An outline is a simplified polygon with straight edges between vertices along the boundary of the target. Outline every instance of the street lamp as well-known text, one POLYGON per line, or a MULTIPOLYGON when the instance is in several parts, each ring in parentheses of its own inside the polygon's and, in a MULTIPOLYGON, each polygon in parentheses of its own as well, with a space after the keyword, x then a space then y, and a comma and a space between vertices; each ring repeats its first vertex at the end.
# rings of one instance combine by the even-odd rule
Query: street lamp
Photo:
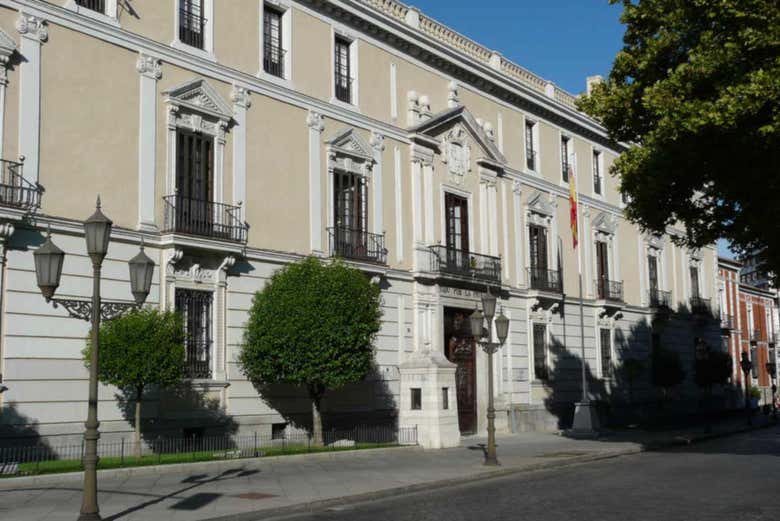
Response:
POLYGON ((140 252, 129 263, 129 272, 132 292, 135 302, 123 302, 101 301, 100 284, 102 264, 107 253, 113 222, 102 213, 98 196, 95 212, 84 223, 87 251, 92 261, 93 271, 93 292, 91 300, 55 298, 54 294, 60 283, 65 253, 53 243, 49 229, 45 243, 33 253, 38 286, 45 299, 56 307, 63 306, 71 316, 91 323, 91 356, 89 366, 89 395, 87 420, 85 424, 83 465, 84 469, 84 489, 79 521, 97 521, 101 519, 97 502, 97 442, 99 438, 97 411, 98 395, 98 370, 99 330, 101 319, 109 320, 117 317, 129 310, 140 307, 145 301, 151 288, 154 263, 144 252, 142 241, 140 252))
POLYGON ((481 297, 483 312, 478 309, 473 312, 470 318, 470 327, 472 335, 488 356, 488 400, 487 417, 488 423, 487 427, 488 441, 487 451, 485 457, 485 465, 495 466, 499 464, 496 456, 495 435, 495 414, 493 390, 494 386, 493 367, 493 354, 501 348, 505 342, 508 335, 509 319, 501 312, 495 319, 496 335, 499 342, 493 342, 491 329, 494 319, 496 307, 496 297, 489 292, 481 297), (487 322, 487 328, 484 327, 487 322))
POLYGON ((773 417, 776 421, 777 417, 776 394, 777 390, 777 386, 776 381, 777 375, 776 373, 777 369, 777 365, 775 361, 770 361, 766 363, 767 371, 771 379, 772 384, 771 388, 772 394, 772 405, 773 417))
POLYGON ((752 363, 747 353, 743 351, 741 354, 741 359, 740 364, 743 374, 745 385, 745 406, 747 415, 748 425, 752 425, 752 418, 750 406, 750 386, 749 377, 752 367, 752 363))

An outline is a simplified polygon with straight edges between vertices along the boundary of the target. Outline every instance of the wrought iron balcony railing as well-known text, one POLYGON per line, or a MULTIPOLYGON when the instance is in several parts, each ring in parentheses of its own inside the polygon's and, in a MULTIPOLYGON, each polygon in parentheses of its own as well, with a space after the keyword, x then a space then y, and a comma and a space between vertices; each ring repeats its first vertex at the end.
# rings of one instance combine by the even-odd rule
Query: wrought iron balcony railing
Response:
POLYGON ((330 251, 332 256, 341 258, 371 262, 382 264, 386 264, 387 254, 387 250, 385 247, 385 234, 380 234, 370 233, 364 230, 354 229, 338 226, 327 229, 330 237, 330 251))
POLYGON ((555 293, 562 293, 562 279, 559 271, 537 268, 532 267, 527 269, 529 280, 529 285, 531 289, 555 293))
POLYGON ((353 79, 342 73, 336 71, 335 78, 335 95, 338 100, 347 103, 352 103, 352 85, 353 79))
POLYGON ((264 42, 264 48, 263 63, 264 71, 267 73, 280 78, 284 78, 284 60, 286 51, 277 45, 270 42, 264 42))
POLYGON ((164 224, 163 233, 179 233, 245 243, 247 239, 249 226, 240 219, 240 207, 216 202, 198 200, 178 195, 163 196, 164 206, 164 224))
POLYGON ((690 308, 693 313, 698 314, 707 314, 711 313, 711 308, 710 299, 706 299, 701 297, 691 297, 690 302, 690 308))
POLYGON ((720 321, 722 331, 723 330, 733 330, 735 326, 734 316, 727 314, 721 314, 720 321))
POLYGON ((76 0, 76 4, 80 6, 100 13, 105 14, 105 0, 76 0))
POLYGON ((623 281, 614 281, 604 278, 600 278, 595 281, 598 297, 599 299, 619 302, 623 301, 623 281))
POLYGON ((179 9, 179 40, 185 44, 200 49, 204 49, 204 38, 206 21, 197 4, 192 4, 190 9, 179 9))
POLYGON ((0 160, 0 206, 6 206, 31 211, 40 208, 42 194, 44 190, 38 183, 32 183, 23 177, 23 163, 5 160, 0 160))
POLYGON ((501 277, 501 258, 478 254, 441 245, 430 246, 431 256, 431 271, 443 274, 489 282, 500 283, 501 277))
POLYGON ((671 291, 664 291, 656 289, 650 289, 649 292, 649 296, 648 300, 651 308, 671 308, 671 291))

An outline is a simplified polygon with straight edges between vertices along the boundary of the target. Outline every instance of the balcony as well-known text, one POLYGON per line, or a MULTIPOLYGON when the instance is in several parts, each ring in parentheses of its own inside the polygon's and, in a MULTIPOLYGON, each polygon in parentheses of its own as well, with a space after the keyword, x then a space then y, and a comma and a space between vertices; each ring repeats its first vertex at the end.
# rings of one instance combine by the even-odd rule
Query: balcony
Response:
POLYGON ((623 302, 623 281, 613 281, 605 278, 596 279, 595 283, 597 290, 598 299, 615 302, 623 302))
POLYGON ((692 297, 690 300, 690 308, 692 313, 702 315, 711 314, 711 308, 710 299, 707 299, 699 297, 692 297))
POLYGON ((562 293, 562 281, 560 273, 558 271, 532 267, 527 269, 530 290, 531 289, 551 293, 562 293))
POLYGON ((178 195, 163 196, 164 206, 164 221, 163 233, 178 233, 240 243, 247 243, 248 225, 240 220, 240 207, 214 202, 198 200, 178 195))
POLYGON ((720 324, 721 330, 727 332, 733 330, 735 327, 735 321, 734 316, 726 314, 721 314, 720 320, 720 324))
POLYGON ((671 291, 664 291, 656 289, 650 289, 648 297, 649 307, 657 309, 667 309, 671 308, 671 291))
POLYGON ((385 235, 370 233, 363 230, 347 228, 348 227, 334 227, 328 228, 328 232, 330 239, 330 248, 331 256, 346 259, 382 264, 386 264, 387 254, 387 250, 385 247, 385 235))
POLYGON ((429 247, 431 254, 431 271, 436 273, 498 284, 501 280, 501 258, 483 255, 439 245, 429 247))
POLYGON ((23 177, 23 163, 5 160, 0 160, 0 206, 10 207, 32 212, 40 207, 42 194, 44 190, 39 184, 30 182, 23 177))
POLYGON ((105 14, 105 0, 76 0, 76 4, 81 7, 103 14, 105 14))
POLYGON ((264 55, 263 63, 264 71, 269 74, 280 78, 284 78, 284 60, 286 51, 277 45, 273 45, 270 41, 269 42, 264 43, 264 55))

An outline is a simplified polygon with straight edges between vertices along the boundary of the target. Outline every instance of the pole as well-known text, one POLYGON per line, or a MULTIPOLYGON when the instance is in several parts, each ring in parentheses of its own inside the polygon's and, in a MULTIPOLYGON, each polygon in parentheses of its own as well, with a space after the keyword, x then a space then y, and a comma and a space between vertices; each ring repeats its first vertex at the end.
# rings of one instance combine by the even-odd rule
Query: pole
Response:
POLYGON ((487 453, 485 459, 485 465, 491 466, 495 466, 499 465, 496 454, 495 439, 495 413, 493 393, 494 382, 493 373, 493 350, 494 346, 491 340, 488 343, 488 402, 487 417, 488 421, 487 430, 488 440, 487 453))
MULTIPOLYGON (((745 406, 747 417, 747 422, 749 426, 752 426, 752 413, 750 405, 751 398, 750 395, 750 386, 749 373, 750 369, 743 372, 745 380, 745 406)), ((745 356, 744 352, 742 356, 745 356)))
POLYGON ((98 405, 98 360, 101 301, 100 292, 101 266, 102 261, 93 261, 93 291, 91 315, 91 343, 92 347, 90 360, 89 383, 88 413, 85 425, 84 484, 82 505, 78 521, 101 521, 97 501, 97 464, 98 460, 97 447, 97 442, 99 438, 98 405))
MULTIPOLYGON (((579 279, 579 298, 581 341, 581 366, 582 388, 582 404, 587 405, 589 404, 589 396, 586 366, 586 359, 584 338, 585 338, 584 314, 583 291, 582 274, 580 266, 579 279)), ((578 254, 578 262, 579 260, 579 252, 578 254)))

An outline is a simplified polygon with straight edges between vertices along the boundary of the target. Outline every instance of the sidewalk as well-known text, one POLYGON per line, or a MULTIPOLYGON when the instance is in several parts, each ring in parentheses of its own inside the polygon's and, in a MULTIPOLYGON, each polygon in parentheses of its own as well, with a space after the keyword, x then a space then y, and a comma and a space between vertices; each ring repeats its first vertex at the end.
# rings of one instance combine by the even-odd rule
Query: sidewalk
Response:
MULTIPOLYGON (((481 477, 550 468, 640 452, 644 450, 688 443, 709 437, 745 430, 744 420, 719 423, 711 429, 699 428, 657 433, 626 431, 610 433, 598 440, 576 440, 549 433, 526 433, 498 438, 498 453, 502 467, 487 468, 483 466, 482 438, 465 438, 460 448, 430 451, 414 447, 314 454, 210 463, 102 471, 99 476, 101 513, 104 520, 141 521, 227 519, 239 521, 261 518, 261 514, 317 503, 325 504, 357 499, 367 499, 467 481, 481 477)), ((81 500, 81 474, 0 479, 0 519, 19 521, 72 521, 77 515, 81 500)), ((755 426, 764 426, 767 419, 756 415, 755 426)))

